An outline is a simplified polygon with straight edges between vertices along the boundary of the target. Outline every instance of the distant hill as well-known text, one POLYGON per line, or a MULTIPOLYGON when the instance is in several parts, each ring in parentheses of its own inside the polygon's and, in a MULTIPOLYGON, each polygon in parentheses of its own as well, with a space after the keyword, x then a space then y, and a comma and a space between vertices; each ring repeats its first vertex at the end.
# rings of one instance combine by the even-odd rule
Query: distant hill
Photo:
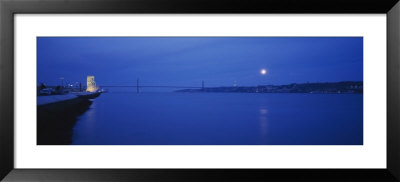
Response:
POLYGON ((188 89, 178 90, 175 92, 230 92, 253 93, 352 93, 363 94, 363 81, 345 81, 343 82, 336 82, 314 83, 294 83, 287 85, 265 85, 241 87, 242 86, 222 87, 206 87, 203 89, 188 89))

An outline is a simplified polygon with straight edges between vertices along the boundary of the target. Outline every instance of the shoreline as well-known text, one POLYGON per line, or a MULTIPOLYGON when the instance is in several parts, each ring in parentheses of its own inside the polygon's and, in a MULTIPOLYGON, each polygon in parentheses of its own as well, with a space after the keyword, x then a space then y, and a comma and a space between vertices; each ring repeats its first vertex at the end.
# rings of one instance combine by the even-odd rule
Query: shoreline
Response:
POLYGON ((68 145, 72 143, 72 130, 76 123, 78 119, 78 117, 88 110, 93 101, 88 100, 97 97, 101 94, 100 93, 91 95, 91 97, 87 96, 81 97, 79 96, 75 98, 46 104, 37 106, 37 145, 68 145))

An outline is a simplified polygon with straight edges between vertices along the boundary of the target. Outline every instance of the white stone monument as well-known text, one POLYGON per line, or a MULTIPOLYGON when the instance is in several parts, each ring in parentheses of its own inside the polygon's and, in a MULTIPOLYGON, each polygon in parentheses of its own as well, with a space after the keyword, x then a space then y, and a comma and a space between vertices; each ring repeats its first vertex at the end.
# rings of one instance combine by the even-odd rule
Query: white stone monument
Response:
POLYGON ((87 87, 86 91, 89 92, 96 92, 98 90, 98 86, 97 88, 96 83, 94 79, 94 76, 90 75, 91 76, 87 76, 87 87))

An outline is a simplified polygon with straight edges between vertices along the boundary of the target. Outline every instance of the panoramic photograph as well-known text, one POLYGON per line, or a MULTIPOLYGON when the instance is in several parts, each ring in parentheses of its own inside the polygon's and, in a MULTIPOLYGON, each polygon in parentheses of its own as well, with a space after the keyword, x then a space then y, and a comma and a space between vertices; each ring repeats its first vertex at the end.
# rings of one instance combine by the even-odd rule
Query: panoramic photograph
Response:
POLYGON ((37 37, 37 145, 363 145, 363 37, 37 37))

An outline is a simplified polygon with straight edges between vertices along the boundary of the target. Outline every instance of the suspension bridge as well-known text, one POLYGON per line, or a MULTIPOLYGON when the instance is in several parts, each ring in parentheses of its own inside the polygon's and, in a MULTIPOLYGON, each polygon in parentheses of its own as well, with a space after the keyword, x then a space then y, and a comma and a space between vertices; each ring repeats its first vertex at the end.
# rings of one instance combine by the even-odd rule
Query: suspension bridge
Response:
POLYGON ((200 89, 204 90, 204 79, 201 83, 201 86, 195 87, 197 86, 185 86, 167 85, 140 85, 140 83, 138 79, 136 82, 136 85, 99 85, 99 87, 103 88, 120 87, 127 87, 136 88, 138 94, 140 92, 140 88, 171 88, 188 89, 200 89))

